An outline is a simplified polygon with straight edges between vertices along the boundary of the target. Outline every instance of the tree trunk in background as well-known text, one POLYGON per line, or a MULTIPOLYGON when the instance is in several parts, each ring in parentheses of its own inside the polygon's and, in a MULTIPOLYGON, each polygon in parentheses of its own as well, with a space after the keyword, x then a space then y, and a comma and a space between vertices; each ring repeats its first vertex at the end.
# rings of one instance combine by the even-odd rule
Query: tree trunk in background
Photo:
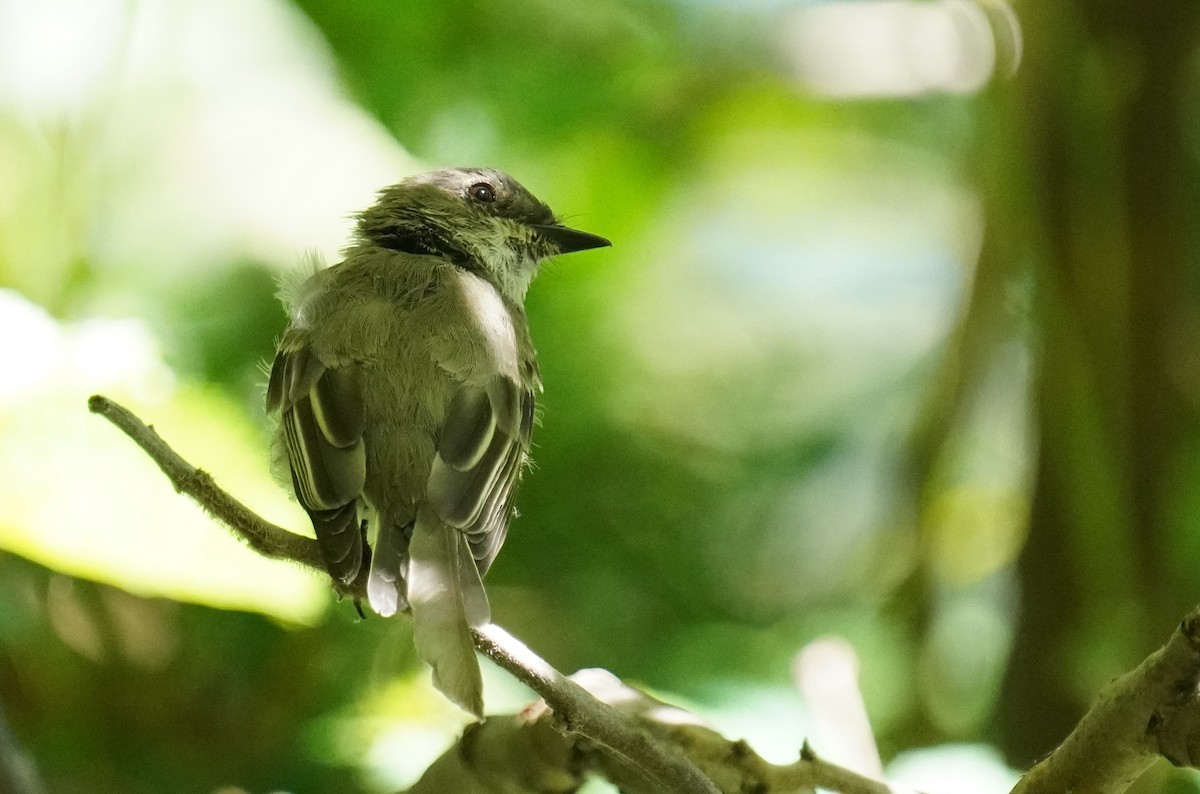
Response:
MULTIPOLYGON (((1185 136, 1196 135, 1186 100, 1200 25, 1200 5, 1193 0, 1128 0, 1106 3, 1060 2, 1019 5, 1026 39, 1025 59, 1016 83, 998 98, 1005 128, 1015 131, 1007 146, 989 151, 1021 168, 1020 153, 1029 152, 1029 179, 1037 269, 1040 377, 1037 395, 1041 445, 1029 539, 1021 561, 1022 615, 1001 704, 1002 745, 1021 768, 1060 742, 1101 685, 1163 642, 1184 612, 1200 598, 1171 564, 1164 496, 1180 488, 1171 475, 1182 453, 1194 448, 1198 423, 1172 374, 1170 336, 1195 309, 1196 266, 1192 241, 1194 167, 1185 136)), ((992 215, 989 235, 1012 228, 992 215)))

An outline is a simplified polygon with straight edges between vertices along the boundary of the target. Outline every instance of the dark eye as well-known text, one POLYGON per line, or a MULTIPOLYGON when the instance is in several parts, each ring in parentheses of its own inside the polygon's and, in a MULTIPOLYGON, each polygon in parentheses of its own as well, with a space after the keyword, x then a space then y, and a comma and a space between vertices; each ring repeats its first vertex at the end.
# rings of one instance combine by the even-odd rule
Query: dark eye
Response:
POLYGON ((481 182, 473 185, 469 188, 468 193, 473 199, 482 203, 490 203, 494 202, 496 197, 493 186, 487 183, 481 182))

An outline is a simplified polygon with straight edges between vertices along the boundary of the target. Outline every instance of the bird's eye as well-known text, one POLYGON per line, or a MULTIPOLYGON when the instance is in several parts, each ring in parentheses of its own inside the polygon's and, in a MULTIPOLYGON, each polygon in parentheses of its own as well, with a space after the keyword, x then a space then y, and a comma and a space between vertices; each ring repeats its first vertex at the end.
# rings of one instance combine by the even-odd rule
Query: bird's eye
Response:
POLYGON ((469 188, 468 193, 473 199, 482 203, 490 203, 494 202, 496 198, 494 188, 488 183, 481 182, 473 185, 469 188))

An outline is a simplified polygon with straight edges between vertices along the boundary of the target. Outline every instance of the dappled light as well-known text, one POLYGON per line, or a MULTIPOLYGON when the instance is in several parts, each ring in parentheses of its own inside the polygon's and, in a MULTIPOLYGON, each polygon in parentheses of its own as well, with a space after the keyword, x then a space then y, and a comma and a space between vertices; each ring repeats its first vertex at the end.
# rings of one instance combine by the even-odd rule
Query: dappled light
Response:
POLYGON ((791 13, 783 30, 781 42, 800 82, 813 91, 835 97, 899 97, 938 93, 966 94, 981 90, 992 80, 1010 76, 1020 64, 1022 42, 1018 18, 1005 0, 937 0, 928 3, 915 0, 862 0, 858 2, 832 2, 805 4, 791 13))
MULTIPOLYGON (((560 671, 600 668, 666 702, 654 716, 662 725, 706 724, 776 765, 794 763, 806 738, 822 758, 934 794, 1000 794, 1067 735, 1101 687, 1153 651, 1200 595, 1200 394, 1195 212, 1198 11, 1171 0, 1152 22, 1132 7, 1106 16, 1080 2, 930 1, 483 3, 183 0, 0 0, 0 349, 0 715, 44 778, 46 792, 396 792, 414 784, 471 721, 438 693, 414 650, 409 617, 365 618, 319 574, 259 555, 174 489, 150 459, 86 409, 94 392, 127 404, 177 451, 269 521, 311 538, 311 523, 273 459, 265 373, 288 320, 275 292, 320 261, 335 262, 377 190, 428 168, 479 164, 509 171, 571 225, 610 238, 613 248, 546 260, 525 301, 544 388, 511 534, 486 581, 494 619, 560 671)), ((532 692, 490 662, 482 670, 487 714, 531 714, 532 692)), ((1136 792, 1200 792, 1192 772, 1154 767, 1136 792)))

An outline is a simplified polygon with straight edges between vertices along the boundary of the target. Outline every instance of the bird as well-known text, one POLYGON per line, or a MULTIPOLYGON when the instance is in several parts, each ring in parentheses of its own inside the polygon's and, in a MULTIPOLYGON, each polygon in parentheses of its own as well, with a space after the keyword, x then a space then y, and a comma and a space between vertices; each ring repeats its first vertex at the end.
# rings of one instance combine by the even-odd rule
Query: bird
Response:
POLYGON ((528 463, 541 377, 524 307, 525 294, 544 259, 612 244, 606 238, 565 226, 549 207, 506 173, 490 168, 435 169, 381 189, 374 204, 355 216, 355 227, 341 260, 282 290, 290 321, 278 344, 267 386, 267 411, 277 418, 275 462, 310 518, 328 575, 345 585, 365 586, 369 609, 384 617, 410 611, 417 654, 432 667, 434 685, 458 706, 482 718, 482 684, 470 630, 490 622, 490 608, 482 580, 505 541, 517 486, 528 463))

